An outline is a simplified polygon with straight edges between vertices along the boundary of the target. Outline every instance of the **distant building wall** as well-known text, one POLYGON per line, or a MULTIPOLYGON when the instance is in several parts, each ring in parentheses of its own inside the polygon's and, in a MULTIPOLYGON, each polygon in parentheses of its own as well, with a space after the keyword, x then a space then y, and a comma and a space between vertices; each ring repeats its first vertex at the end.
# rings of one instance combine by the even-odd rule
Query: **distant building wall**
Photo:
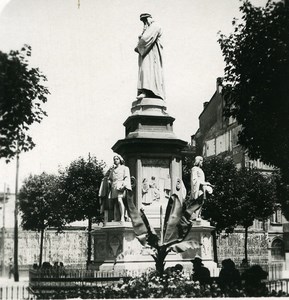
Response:
MULTIPOLYGON (((66 265, 77 264, 81 265, 86 263, 87 247, 87 235, 85 230, 77 229, 67 230, 62 233, 56 234, 56 231, 48 230, 45 232, 43 249, 43 255, 42 262, 47 261, 52 264, 57 261, 62 262, 66 265)), ((32 265, 39 262, 40 244, 40 233, 36 232, 19 230, 18 251, 19 266, 23 266, 32 265)), ((8 266, 9 260, 10 257, 14 258, 14 230, 10 228, 6 230, 5 237, 5 265, 8 266)), ((1 263, 3 259, 2 250, 2 244, 1 242, 0 257, 1 263)), ((2 232, 0 236, 2 242, 2 232)))
MULTIPOLYGON (((223 233, 218 239, 218 258, 219 262, 225 259, 230 258, 234 261, 236 265, 240 265, 242 261, 245 257, 245 250, 244 246, 245 240, 245 236, 244 232, 236 232, 231 234, 227 237, 223 233)), ((248 236, 248 254, 249 260, 251 264, 263 264, 268 262, 268 238, 265 232, 255 232, 249 231, 248 236)))
MULTIPOLYGON (((74 264, 85 264, 87 257, 87 239, 86 222, 75 222, 71 224, 72 226, 62 232, 57 234, 55 230, 46 229, 44 237, 43 254, 42 262, 47 261, 51 263, 58 261, 60 261, 67 265, 74 264)), ((8 266, 9 262, 9 258, 14 257, 14 220, 15 198, 15 194, 9 194, 7 202, 5 202, 5 215, 3 220, 3 212, 4 208, 3 201, 0 201, 0 228, 0 267, 3 260, 3 223, 5 223, 4 250, 4 257, 5 265, 8 266)), ((21 229, 21 213, 19 213, 18 224, 19 224, 18 241, 18 249, 19 267, 24 266, 31 265, 39 262, 40 244, 40 233, 33 231, 26 231, 21 229)))

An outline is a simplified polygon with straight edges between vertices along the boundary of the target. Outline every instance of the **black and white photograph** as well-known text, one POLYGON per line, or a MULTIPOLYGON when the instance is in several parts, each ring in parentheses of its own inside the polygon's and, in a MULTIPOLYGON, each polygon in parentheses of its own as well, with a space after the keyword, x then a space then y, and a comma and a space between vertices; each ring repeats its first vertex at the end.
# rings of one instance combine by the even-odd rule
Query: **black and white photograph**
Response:
POLYGON ((289 297, 289 0, 22 0, 0 0, 0 300, 77 299, 208 298, 289 297))

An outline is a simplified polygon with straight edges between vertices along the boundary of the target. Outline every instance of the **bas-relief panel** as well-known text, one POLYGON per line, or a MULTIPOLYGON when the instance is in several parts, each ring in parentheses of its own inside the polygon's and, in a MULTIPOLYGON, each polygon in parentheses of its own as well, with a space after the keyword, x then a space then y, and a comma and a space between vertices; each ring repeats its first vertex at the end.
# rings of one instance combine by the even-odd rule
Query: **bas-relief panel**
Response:
POLYGON ((127 233, 124 240, 123 251, 123 255, 126 260, 128 257, 132 257, 141 254, 143 248, 140 242, 135 238, 133 237, 135 236, 134 233, 127 233))
POLYGON ((116 259, 118 255, 122 253, 123 244, 122 239, 122 235, 116 234, 117 233, 113 233, 109 235, 108 240, 108 251, 109 257, 114 257, 112 258, 116 259))
POLYGON ((142 159, 142 206, 148 206, 150 205, 155 206, 157 211, 159 207, 163 202, 166 202, 170 195, 171 186, 170 167, 170 159, 142 159))
POLYGON ((118 261, 125 260, 132 258, 141 254, 143 247, 135 237, 135 234, 132 232, 123 232, 121 233, 109 232, 106 234, 99 234, 95 235, 95 260, 101 260, 110 259, 118 261))
POLYGON ((95 236, 95 241, 94 254, 95 259, 104 259, 106 258, 107 250, 106 243, 107 245, 107 240, 106 235, 102 234, 104 235, 99 235, 95 236))
POLYGON ((202 258, 208 258, 208 259, 212 258, 213 252, 212 245, 212 241, 211 234, 204 234, 202 237, 201 243, 202 245, 202 258))

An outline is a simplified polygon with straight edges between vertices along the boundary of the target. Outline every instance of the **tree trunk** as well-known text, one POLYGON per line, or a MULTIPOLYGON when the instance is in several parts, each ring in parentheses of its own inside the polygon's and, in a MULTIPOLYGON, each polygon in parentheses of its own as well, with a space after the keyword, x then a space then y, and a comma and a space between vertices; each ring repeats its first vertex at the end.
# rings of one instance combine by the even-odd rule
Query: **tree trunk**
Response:
POLYGON ((217 237, 216 232, 214 229, 212 233, 213 242, 213 246, 214 260, 215 263, 218 263, 218 259, 217 246, 217 237))
POLYGON ((42 265, 43 250, 44 234, 44 229, 41 229, 40 244, 40 248, 39 263, 39 267, 43 266, 42 265))
POLYGON ((248 255, 247 250, 248 236, 248 227, 245 227, 245 239, 244 243, 245 251, 245 261, 248 262, 248 255))
POLYGON ((88 221, 88 236, 87 253, 87 269, 88 267, 91 263, 92 249, 91 250, 92 244, 92 239, 91 235, 92 225, 92 218, 89 218, 88 221))
POLYGON ((158 249, 156 257, 154 257, 155 261, 156 270, 158 273, 160 277, 162 277, 164 272, 165 260, 166 257, 168 253, 167 251, 167 247, 163 246, 158 249))

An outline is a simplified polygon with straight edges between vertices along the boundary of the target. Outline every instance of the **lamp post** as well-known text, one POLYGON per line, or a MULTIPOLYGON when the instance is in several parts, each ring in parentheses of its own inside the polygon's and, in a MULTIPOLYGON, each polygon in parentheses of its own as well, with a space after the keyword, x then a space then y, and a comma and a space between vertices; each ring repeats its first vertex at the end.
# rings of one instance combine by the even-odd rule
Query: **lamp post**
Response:
POLYGON ((3 218, 2 235, 2 275, 4 278, 5 274, 5 208, 7 196, 8 196, 10 192, 9 187, 6 187, 6 183, 4 183, 4 187, 3 202, 3 218))
POLYGON ((16 164, 16 173, 15 192, 15 201, 14 220, 14 269, 13 267, 14 275, 14 281, 17 282, 19 281, 18 259, 18 185, 19 165, 19 146, 17 141, 17 145, 16 164))

